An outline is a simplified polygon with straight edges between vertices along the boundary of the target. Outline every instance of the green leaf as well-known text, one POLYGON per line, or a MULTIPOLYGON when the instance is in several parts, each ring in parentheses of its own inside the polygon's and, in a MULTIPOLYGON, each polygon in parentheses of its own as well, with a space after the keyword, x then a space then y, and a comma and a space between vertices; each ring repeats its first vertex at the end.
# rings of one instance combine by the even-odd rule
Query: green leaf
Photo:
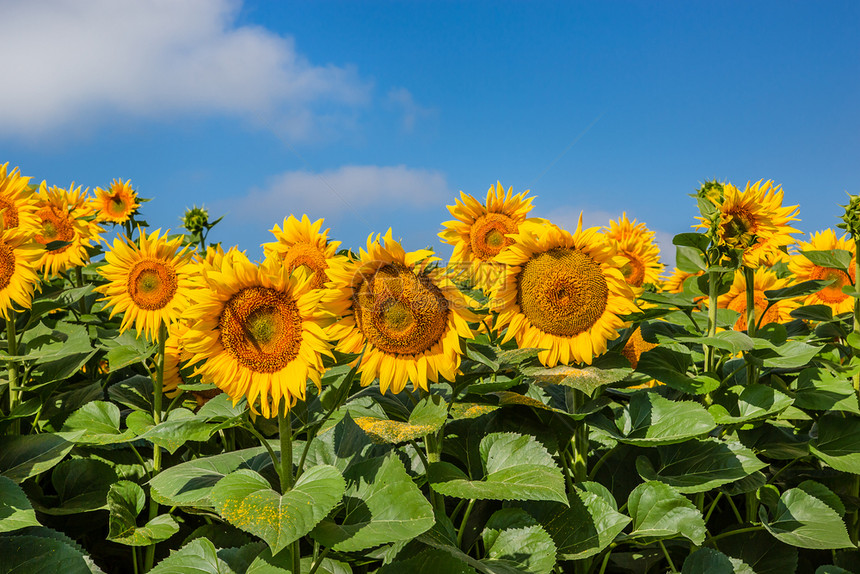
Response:
POLYGON ((482 534, 486 555, 484 562, 491 568, 495 566, 510 568, 514 571, 535 574, 550 574, 555 565, 556 546, 548 533, 524 510, 516 508, 506 508, 496 512, 490 517, 482 534))
POLYGON ((745 386, 740 385, 727 388, 723 394, 715 398, 715 402, 708 410, 718 424, 738 424, 768 418, 788 408, 793 402, 790 397, 766 385, 756 384, 745 386))
POLYGON ((48 433, 33 435, 15 435, 0 437, 0 476, 6 476, 19 484, 26 479, 48 470, 58 464, 74 446, 74 442, 83 431, 68 434, 65 438, 55 434, 48 433))
POLYGON ((636 487, 628 498, 628 508, 633 519, 633 531, 629 536, 635 538, 660 539, 671 538, 681 534, 695 544, 701 545, 704 540, 706 532, 704 521, 700 512, 689 500, 672 487, 660 482, 649 481, 636 487))
POLYGON ((33 535, 14 535, 0 537, 0 572, 12 574, 43 574, 47 572, 61 572, 65 574, 93 574, 83 554, 71 546, 58 539, 33 535))
POLYGON ((109 365, 110 372, 114 372, 128 366, 146 361, 155 351, 155 346, 150 344, 145 337, 135 337, 135 332, 131 331, 125 331, 124 333, 110 340, 110 347, 106 355, 109 365))
POLYGON ((166 420, 146 429, 145 432, 140 433, 137 438, 145 439, 165 449, 172 454, 188 441, 203 442, 207 441, 213 433, 217 432, 223 426, 208 423, 203 419, 197 417, 190 411, 181 408, 170 411, 166 420))
POLYGON ((783 574, 796 572, 798 564, 798 553, 797 549, 774 540, 769 533, 761 531, 724 538, 719 543, 720 550, 731 558, 742 561, 750 569, 746 571, 752 574, 783 574))
POLYGON ((832 310, 828 305, 807 305, 790 311, 789 315, 795 319, 824 322, 831 321, 833 317, 832 310))
POLYGON ((855 391, 850 380, 828 372, 821 368, 807 368, 800 373, 792 386, 795 391, 794 406, 806 409, 828 411, 844 411, 860 415, 860 409, 855 391))
POLYGON ((617 412, 614 421, 610 421, 601 415, 592 415, 588 420, 595 426, 603 430, 622 443, 641 446, 655 446, 681 442, 708 433, 716 427, 713 417, 699 404, 691 401, 674 401, 664 398, 655 392, 638 392, 633 394, 629 403, 617 412))
POLYGON ((447 419, 448 411, 447 403, 438 395, 429 395, 419 401, 410 415, 408 423, 368 416, 364 417, 356 417, 354 421, 374 442, 396 444, 416 439, 438 431, 444 424, 447 419))
POLYGON ((198 538, 185 545, 180 549, 173 552, 154 567, 148 574, 237 574, 225 561, 220 558, 212 542, 204 538, 198 538))
POLYGON ((135 375, 127 379, 112 385, 108 388, 108 395, 110 399, 132 409, 148 412, 152 412, 153 408, 152 401, 152 397, 154 392, 151 378, 140 375, 135 375))
POLYGON ((803 367, 809 364, 812 359, 821 351, 821 347, 813 346, 797 341, 789 341, 777 347, 768 341, 761 339, 756 339, 757 346, 760 342, 762 346, 752 353, 755 357, 763 360, 763 366, 767 368, 776 368, 793 369, 803 367))
POLYGON ((475 574, 476 570, 444 550, 438 549, 429 549, 407 559, 388 564, 379 569, 375 574, 401 574, 405 573, 416 574, 475 574))
POLYGON ((373 459, 353 466, 345 475, 348 484, 345 495, 345 516, 340 521, 325 519, 312 531, 312 536, 322 544, 337 551, 349 552, 362 550, 390 542, 413 539, 434 525, 433 508, 407 473, 400 459, 393 455, 383 458, 373 459))
POLYGON ((686 558, 682 567, 681 574, 734 574, 738 573, 749 574, 755 573, 739 560, 731 558, 716 550, 709 548, 700 548, 686 558))
POLYGON ((51 477, 52 484, 57 494, 57 505, 49 508, 39 508, 39 510, 48 514, 61 515, 92 511, 106 508, 106 497, 112 483, 118 480, 117 474, 111 466, 100 460, 75 458, 61 462, 53 471, 51 477))
POLYGON ((788 299, 793 299, 810 295, 819 291, 833 282, 832 278, 831 280, 811 280, 805 281, 779 289, 763 291, 768 301, 776 301, 788 299))
POLYGON ((642 354, 635 371, 643 373, 671 387, 690 394, 703 394, 713 391, 719 386, 719 382, 713 379, 701 377, 691 377, 686 373, 692 361, 689 354, 681 353, 668 348, 658 346, 642 354))
POLYGON ((818 437, 811 440, 809 444, 810 452, 836 470, 860 475, 860 419, 850 416, 846 417, 831 413, 823 415, 818 421, 818 437))
POLYGON ((70 415, 62 427, 62 431, 64 435, 71 433, 78 437, 73 441, 77 444, 104 445, 125 442, 134 437, 134 433, 128 430, 120 431, 120 412, 118 407, 112 403, 103 401, 91 401, 70 415))
POLYGON ((694 337, 676 337, 675 340, 679 342, 707 345, 713 347, 723 349, 734 354, 754 349, 754 341, 745 333, 732 330, 730 331, 723 331, 709 337, 704 336, 694 337))
POLYGON ((523 374, 532 377, 539 383, 563 385, 579 390, 590 396, 598 389, 605 385, 620 381, 632 373, 632 369, 627 366, 619 366, 615 365, 608 368, 602 368, 593 365, 582 368, 563 365, 550 368, 528 368, 522 369, 523 374))
POLYGON ((168 539, 179 530, 179 526, 173 517, 169 515, 158 515, 141 528, 136 525, 137 517, 145 506, 146 497, 141 487, 130 481, 119 481, 111 485, 107 498, 109 513, 109 533, 107 539, 112 541, 131 546, 147 546, 168 539))
POLYGON ((772 521, 768 520, 767 512, 764 506, 759 506, 759 516, 766 529, 781 542, 802 548, 823 549, 854 548, 844 523, 837 512, 819 497, 822 489, 827 489, 821 485, 814 490, 802 486, 788 490, 781 495, 772 521))
POLYGON ((434 490, 444 495, 470 499, 515 500, 553 500, 567 504, 563 476, 549 453, 534 437, 512 433, 492 433, 481 439, 480 454, 486 476, 483 480, 472 480, 455 466, 445 462, 431 463, 428 474, 429 482, 434 490))
POLYGON ((695 273, 707 270, 707 265, 700 251, 695 248, 680 245, 676 247, 676 266, 682 271, 689 273, 695 273))
MULTIPOLYGON (((600 553, 612 542, 631 521, 629 517, 617 511, 613 499, 607 500, 602 496, 587 490, 576 490, 570 501, 570 507, 558 503, 548 502, 529 502, 525 507, 542 525, 555 542, 559 556, 564 560, 578 560, 590 557, 600 553)), ((586 487, 597 483, 583 483, 579 486, 586 487)))
POLYGON ((802 251, 799 253, 816 266, 841 270, 847 272, 853 258, 852 254, 848 250, 839 249, 817 251, 813 250, 809 251, 802 251))
POLYGON ((14 531, 29 526, 39 526, 38 522, 31 504, 25 493, 15 482, 8 478, 0 476, 0 533, 14 531))
POLYGON ((150 481, 151 495, 157 502, 170 506, 212 506, 209 495, 214 485, 227 475, 239 469, 247 469, 259 472, 272 465, 271 459, 263 446, 196 459, 165 469, 150 481))
POLYGON ((694 248, 700 252, 705 253, 708 249, 710 242, 706 234, 690 232, 674 235, 672 242, 674 245, 694 248))
POLYGON ((222 517, 236 527, 261 537, 275 553, 309 532, 340 502, 346 487, 344 479, 336 468, 327 465, 314 467, 302 474, 292 489, 283 495, 273 490, 267 480, 257 473, 246 469, 238 470, 222 478, 211 491, 210 497, 222 517))
POLYGON ((655 468, 648 456, 640 455, 636 461, 636 468, 643 480, 660 481, 673 487, 682 493, 691 493, 706 492, 717 487, 743 478, 767 466, 767 464, 757 459, 753 452, 736 442, 724 442, 714 438, 709 438, 704 440, 688 441, 678 444, 656 447, 659 464, 655 468))

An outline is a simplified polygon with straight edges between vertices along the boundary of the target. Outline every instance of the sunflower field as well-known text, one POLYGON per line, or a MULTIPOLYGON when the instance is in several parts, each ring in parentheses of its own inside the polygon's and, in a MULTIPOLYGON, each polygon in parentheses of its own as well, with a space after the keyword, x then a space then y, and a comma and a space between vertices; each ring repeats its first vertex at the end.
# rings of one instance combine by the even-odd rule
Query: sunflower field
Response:
POLYGON ((36 185, 7 164, 0 166, 0 308, 6 326, 0 339, 0 574, 139 574, 592 574, 627 573, 860 574, 860 275, 855 244, 860 236, 860 197, 851 197, 833 228, 802 235, 797 206, 784 206, 782 189, 768 180, 741 187, 710 180, 691 195, 700 215, 674 241, 677 269, 665 270, 652 230, 625 215, 603 227, 566 229, 530 215, 533 198, 495 184, 482 200, 461 192, 438 236, 454 251, 447 265, 430 249, 407 251, 390 231, 369 237, 365 246, 347 249, 307 216, 285 218, 258 255, 207 241, 215 222, 202 207, 186 211, 181 235, 148 228, 131 181, 114 180, 108 189, 36 185))

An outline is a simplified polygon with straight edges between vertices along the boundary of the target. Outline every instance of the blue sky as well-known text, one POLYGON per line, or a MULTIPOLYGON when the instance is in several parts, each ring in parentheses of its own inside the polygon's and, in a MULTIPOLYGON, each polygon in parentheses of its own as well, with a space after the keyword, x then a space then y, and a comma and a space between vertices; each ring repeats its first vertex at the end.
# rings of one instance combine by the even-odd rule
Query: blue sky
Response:
POLYGON ((583 210, 587 224, 604 225, 625 211, 657 232, 664 249, 693 223, 695 204, 688 196, 702 180, 715 178, 737 184, 769 178, 783 185, 786 204, 800 204, 800 229, 807 233, 835 225, 846 192, 860 193, 860 2, 611 1, 607 2, 281 2, 224 0, 152 1, 0 0, 4 23, 0 43, 4 80, 0 95, 0 160, 49 185, 107 186, 113 178, 129 179, 142 196, 154 198, 143 210, 151 225, 177 228, 183 208, 204 204, 214 217, 226 216, 210 237, 261 256, 260 243, 272 240, 268 230, 292 213, 325 218, 333 237, 357 248, 369 234, 391 228, 409 250, 430 246, 449 254, 435 236, 460 190, 482 197, 494 182, 536 195, 534 214, 569 227, 583 210))

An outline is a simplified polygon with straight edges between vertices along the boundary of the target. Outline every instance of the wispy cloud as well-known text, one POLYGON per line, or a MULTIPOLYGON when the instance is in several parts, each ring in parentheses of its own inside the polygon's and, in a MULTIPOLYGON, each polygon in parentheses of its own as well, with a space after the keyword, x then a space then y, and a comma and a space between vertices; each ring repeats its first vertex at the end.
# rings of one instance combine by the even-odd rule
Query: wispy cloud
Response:
POLYGON ((264 187, 252 189, 243 197, 227 200, 216 206, 221 210, 228 213, 238 221, 270 224, 292 213, 298 215, 305 212, 314 219, 319 217, 332 218, 345 213, 359 219, 371 210, 403 207, 419 209, 443 204, 451 194, 444 175, 440 171, 411 168, 403 165, 393 166, 343 166, 337 169, 322 172, 300 171, 290 171, 271 177, 264 187))
POLYGON ((437 113, 436 108, 422 106, 415 102, 414 98, 411 92, 405 88, 401 87, 392 89, 388 93, 388 103, 393 106, 399 109, 402 114, 402 122, 401 126, 404 132, 411 133, 414 131, 417 121, 422 119, 434 117, 437 113))
POLYGON ((268 127, 293 140, 308 139, 321 130, 348 120, 353 110, 368 103, 373 86, 349 66, 313 64, 299 53, 291 37, 281 36, 261 27, 236 24, 241 2, 237 0, 150 0, 133 2, 110 0, 5 0, 2 11, 3 32, 0 36, 0 53, 10 56, 4 59, 4 89, 0 90, 0 136, 39 137, 73 127, 89 127, 106 123, 117 115, 161 119, 178 114, 216 114, 237 116, 268 127))

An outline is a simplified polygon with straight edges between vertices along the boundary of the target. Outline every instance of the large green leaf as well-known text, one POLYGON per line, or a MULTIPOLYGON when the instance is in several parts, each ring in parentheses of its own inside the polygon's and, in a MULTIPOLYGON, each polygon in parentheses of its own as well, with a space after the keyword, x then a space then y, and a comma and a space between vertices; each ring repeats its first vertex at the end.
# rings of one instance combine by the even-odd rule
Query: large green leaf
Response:
POLYGON ((676 337, 675 340, 679 342, 706 345, 728 351, 733 354, 754 349, 754 342, 747 334, 737 331, 732 330, 730 331, 722 331, 710 337, 703 336, 693 337, 676 337))
POLYGON ((6 476, 19 484, 26 479, 48 470, 60 462, 63 458, 74 446, 74 442, 84 431, 67 434, 65 438, 55 434, 46 433, 33 435, 13 435, 0 437, 0 476, 6 476))
POLYGON ((471 499, 516 500, 554 500, 567 504, 563 475, 546 449, 534 437, 510 433, 492 433, 481 439, 480 454, 485 474, 484 480, 470 480, 468 476, 455 466, 446 462, 431 463, 428 476, 432 488, 443 495, 471 499))
POLYGON ((93 570, 89 566, 84 556, 80 551, 58 539, 33 535, 0 536, 0 572, 8 574, 44 574, 48 572, 62 572, 62 574, 92 574, 93 570))
POLYGON ((786 491, 780 497, 772 520, 768 520, 767 512, 764 505, 759 507, 759 516, 766 529, 781 542, 802 548, 823 549, 855 548, 848 535, 846 526, 838 512, 827 503, 827 499, 835 495, 822 485, 809 481, 786 491), (822 491, 826 491, 826 495, 822 496, 822 491))
POLYGON ((698 509, 685 497, 672 487, 661 482, 649 481, 636 487, 628 498, 628 509, 633 520, 633 530, 629 537, 637 538, 656 539, 670 538, 681 535, 691 540, 694 544, 701 545, 705 538, 706 530, 703 518, 698 509))
POLYGON ((769 301, 776 301, 788 299, 794 299, 815 293, 833 282, 832 278, 831 280, 811 280, 805 281, 779 289, 763 291, 765 296, 769 301))
POLYGON ((754 574, 754 572, 736 558, 732 558, 716 550, 709 548, 701 548, 688 556, 684 563, 680 574, 754 574))
POLYGON ((579 390, 590 396, 598 389, 606 385, 620 381, 629 375, 632 371, 627 362, 608 362, 601 365, 598 360, 594 365, 583 367, 561 365, 550 368, 535 367, 522 369, 523 374, 532 377, 539 383, 552 384, 558 384, 579 390))
POLYGON ((246 469, 238 470, 226 476, 217 483, 210 493, 210 498, 223 518, 235 526, 260 537, 267 542, 275 554, 288 545, 311 531, 341 500, 346 486, 343 476, 335 467, 325 465, 314 467, 302 474, 292 489, 282 495, 274 491, 267 480, 257 473, 246 469))
POLYGON ((146 422, 133 429, 140 439, 145 439, 165 449, 172 454, 188 441, 205 442, 217 431, 232 425, 228 422, 217 424, 209 423, 205 418, 197 417, 190 411, 183 408, 171 410, 166 420, 154 426, 147 413, 134 413, 136 419, 129 418, 128 427, 132 428, 132 420, 146 422))
POLYGON ((522 509, 516 508, 506 508, 495 512, 489 519, 482 534, 486 555, 484 563, 493 568, 505 567, 517 572, 533 574, 550 574, 556 563, 556 547, 550 535, 539 525, 535 519, 522 509))
POLYGON ((35 526, 39 525, 31 504, 23 490, 9 478, 0 476, 0 533, 14 531, 29 526, 35 526))
POLYGON ((351 415, 347 411, 341 420, 334 425, 320 432, 311 444, 308 454, 305 468, 325 464, 334 466, 343 472, 353 465, 358 463, 384 454, 390 450, 390 446, 374 444, 372 440, 354 421, 351 415))
POLYGON ((209 496, 213 486, 228 474, 240 469, 250 469, 258 472, 272 465, 271 457, 262 446, 192 460, 166 469, 157 475, 150 481, 151 495, 154 499, 162 504, 174 506, 212 506, 209 496))
POLYGON ((743 478, 767 466, 750 451, 737 442, 726 442, 713 438, 699 440, 692 440, 677 444, 660 446, 656 449, 658 460, 656 467, 652 464, 652 460, 643 454, 636 459, 636 468, 643 479, 663 482, 675 488, 682 493, 692 493, 705 492, 717 487, 743 478))
POLYGON ((820 267, 838 269, 847 272, 852 261, 853 257, 849 251, 841 249, 833 249, 829 250, 819 250, 801 251, 800 254, 815 265, 820 267))
POLYGON ((158 515, 142 527, 137 526, 137 517, 145 506, 146 498, 142 488, 137 484, 130 481, 119 481, 111 485, 107 498, 109 513, 109 529, 108 540, 131 546, 147 546, 168 539, 179 530, 179 526, 173 517, 169 515, 158 515))
POLYGON ((134 376, 114 384, 108 387, 108 395, 110 399, 127 407, 137 410, 148 412, 153 412, 152 399, 154 391, 151 377, 139 375, 134 376))
MULTIPOLYGON (((611 544, 632 519, 618 512, 614 505, 614 500, 608 500, 600 495, 590 491, 577 489, 570 499, 570 507, 554 502, 530 502, 525 507, 541 524, 551 536, 557 547, 560 558, 564 560, 578 560, 594 556, 611 544)), ((587 487, 596 483, 584 483, 580 486, 587 487)))
POLYGON ((447 403, 438 395, 430 395, 419 401, 410 415, 408 422, 397 421, 368 416, 355 418, 355 423, 365 431, 375 442, 396 444, 416 439, 435 432, 442 428, 447 418, 448 412, 447 403))
POLYGON ((715 402, 708 410, 718 424, 738 424, 768 418, 784 410, 792 404, 792 398, 766 385, 755 384, 746 386, 737 385, 726 389, 724 393, 715 398, 715 402))
POLYGON ((829 411, 837 410, 860 414, 860 409, 855 391, 849 379, 829 372, 822 368, 807 368, 800 373, 792 386, 795 390, 795 397, 794 406, 805 409, 829 411))
POLYGON ((70 415, 62 427, 63 434, 74 433, 78 435, 74 442, 78 444, 104 445, 124 442, 134 437, 134 433, 128 429, 124 431, 120 431, 120 412, 118 407, 112 403, 103 401, 91 401, 70 415))
POLYGON ((48 514, 61 515, 92 511, 106 508, 106 498, 111 484, 118 480, 117 474, 109 464, 98 460, 75 458, 60 463, 52 472, 51 481, 55 491, 57 492, 56 503, 46 507, 44 500, 39 510, 48 514))
POLYGON ((173 552, 154 567, 148 574, 240 574, 233 569, 222 559, 218 556, 218 552, 212 542, 204 538, 198 538, 188 543, 180 549, 173 552))
POLYGON ((476 570, 454 556, 450 553, 440 549, 429 549, 405 560, 393 562, 384 566, 378 570, 376 574, 401 574, 405 573, 414 574, 475 574, 476 570))
POLYGON ((595 415, 588 419, 594 426, 603 430, 622 443, 640 446, 652 446, 670 444, 684 441, 708 433, 716 427, 714 419, 700 404, 690 401, 674 401, 664 398, 655 392, 639 392, 632 395, 629 404, 616 412, 614 421, 610 421, 601 415, 595 415))
POLYGON ((810 452, 836 470, 860 475, 860 419, 853 416, 842 416, 835 414, 827 414, 818 420, 818 437, 810 441, 809 446, 810 452))
POLYGON ((730 536, 720 541, 719 546, 721 551, 731 558, 740 560, 747 567, 750 574, 784 574, 796 572, 798 564, 798 550, 794 547, 775 541, 769 533, 761 531, 752 533, 746 533, 735 536, 730 536))
POLYGON ((325 519, 314 529, 312 536, 325 546, 338 551, 357 551, 400 540, 410 540, 433 526, 434 520, 432 507, 407 473, 400 459, 393 455, 382 458, 373 459, 354 466, 344 475, 348 482, 345 498, 344 517, 340 520, 325 519))

